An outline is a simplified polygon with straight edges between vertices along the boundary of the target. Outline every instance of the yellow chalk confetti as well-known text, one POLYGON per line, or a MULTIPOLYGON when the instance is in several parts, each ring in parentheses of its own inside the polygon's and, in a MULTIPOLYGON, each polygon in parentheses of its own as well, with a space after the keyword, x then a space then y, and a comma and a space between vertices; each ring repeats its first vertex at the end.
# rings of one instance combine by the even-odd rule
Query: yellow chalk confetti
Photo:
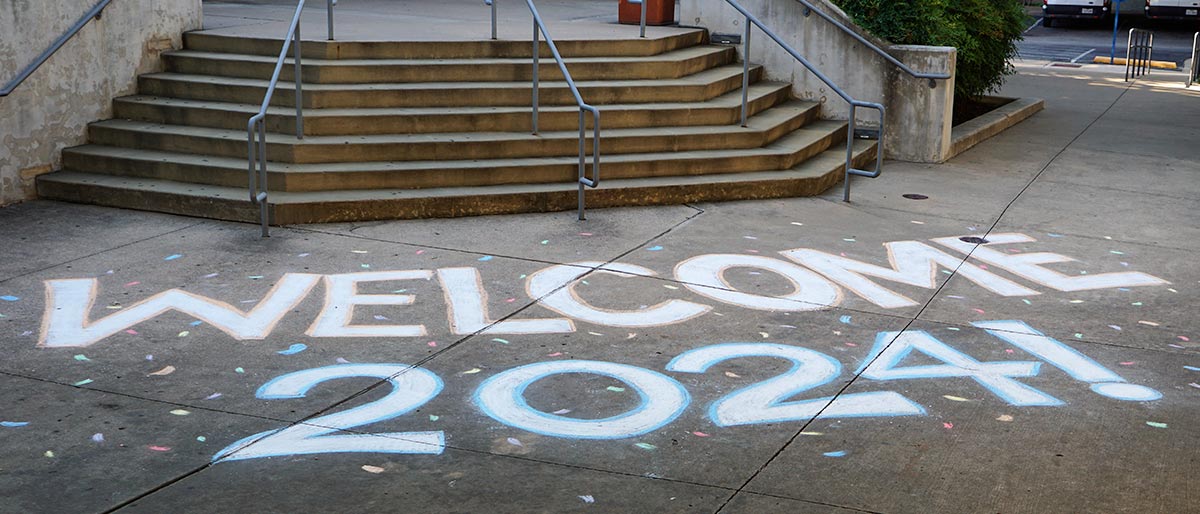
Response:
POLYGON ((1005 414, 1000 416, 995 419, 998 421, 1005 422, 1009 422, 1013 421, 1014 418, 1010 415, 1005 414))
POLYGON ((381 467, 374 466, 368 465, 364 465, 360 468, 367 472, 374 474, 379 474, 385 471, 385 469, 381 467))
POLYGON ((178 334, 179 335, 177 336, 181 338, 186 337, 191 334, 190 333, 189 331, 183 331, 178 334))
POLYGON ((170 411, 170 415, 171 414, 179 416, 184 416, 189 415, 192 413, 190 411, 183 409, 177 409, 170 411))
POLYGON ((673 290, 678 290, 679 288, 675 286, 669 285, 664 285, 665 288, 673 290))
POLYGON ((481 372, 482 370, 478 368, 472 368, 472 369, 462 372, 461 374, 465 375, 474 374, 481 372))
POLYGON ((1160 326, 1160 324, 1159 323, 1145 320, 1139 320, 1138 323, 1139 324, 1155 327, 1160 326))
POLYGON ((959 402, 970 402, 971 400, 964 398, 956 396, 948 395, 943 395, 943 399, 944 398, 948 400, 959 402))
POLYGON ((769 333, 765 332, 759 332, 759 335, 763 338, 765 339, 769 337, 769 333))
POLYGON ((55 457, 55 453, 53 452, 54 451, 48 450, 44 452, 44 456, 48 458, 53 458, 55 457))
POLYGON ((742 378, 738 375, 732 372, 728 371, 727 370, 724 374, 728 377, 733 378, 742 378))
POLYGON ((168 365, 161 369, 157 371, 151 373, 147 376, 165 376, 170 374, 176 371, 176 367, 168 365))

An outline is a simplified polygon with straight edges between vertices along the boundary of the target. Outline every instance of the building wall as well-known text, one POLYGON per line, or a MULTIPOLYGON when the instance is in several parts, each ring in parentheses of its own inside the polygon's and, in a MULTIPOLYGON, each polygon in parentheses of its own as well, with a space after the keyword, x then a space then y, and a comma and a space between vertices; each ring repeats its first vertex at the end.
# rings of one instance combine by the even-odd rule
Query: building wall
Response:
MULTIPOLYGON (((841 88, 857 100, 880 103, 887 109, 884 154, 890 158, 922 162, 942 162, 950 156, 954 79, 936 81, 936 88, 930 88, 927 81, 912 78, 833 25, 814 14, 805 17, 804 6, 797 2, 780 0, 738 0, 743 6, 841 88)), ((822 102, 822 116, 832 119, 848 119, 849 107, 836 93, 762 32, 756 29, 751 33, 750 62, 764 65, 768 79, 792 82, 794 95, 800 98, 822 102)), ((948 47, 892 46, 858 29, 842 11, 826 0, 809 0, 817 7, 873 42, 918 72, 954 72, 956 50, 948 47)), ((744 34, 745 18, 724 0, 685 0, 680 3, 681 24, 705 27, 715 33, 744 34)), ((856 117, 864 125, 878 125, 877 111, 860 108, 856 117)), ((740 52, 744 58, 744 40, 740 52)))
MULTIPOLYGON (((0 99, 0 206, 35 196, 34 178, 61 166, 61 149, 85 143, 87 123, 112 116, 112 98, 136 92, 136 75, 159 70, 161 52, 181 47, 182 32, 201 28, 201 0, 113 0, 99 20, 93 20, 9 96, 0 99)), ((95 4, 97 0, 0 0, 0 83, 7 83, 95 4)))

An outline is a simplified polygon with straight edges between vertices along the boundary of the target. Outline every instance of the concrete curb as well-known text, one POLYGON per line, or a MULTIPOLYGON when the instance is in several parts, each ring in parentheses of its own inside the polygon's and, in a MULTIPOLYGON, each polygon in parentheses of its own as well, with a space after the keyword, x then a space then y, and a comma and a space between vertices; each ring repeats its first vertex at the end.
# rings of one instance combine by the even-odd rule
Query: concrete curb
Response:
POLYGON ((952 128, 952 143, 951 152, 948 159, 958 155, 966 150, 1024 120, 1044 109, 1044 100, 1036 98, 1019 98, 974 119, 952 128))

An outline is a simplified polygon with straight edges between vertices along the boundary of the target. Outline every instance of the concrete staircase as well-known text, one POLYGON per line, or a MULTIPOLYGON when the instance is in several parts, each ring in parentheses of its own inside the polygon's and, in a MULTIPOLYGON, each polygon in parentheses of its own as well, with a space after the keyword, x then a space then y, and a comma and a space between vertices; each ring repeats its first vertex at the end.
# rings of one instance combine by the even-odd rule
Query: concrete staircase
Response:
MULTIPOLYGON (((267 150, 272 224, 286 224, 396 218, 442 217, 574 209, 576 202, 578 110, 552 58, 542 59, 540 134, 530 135, 530 43, 518 41, 409 42, 315 42, 304 42, 304 140, 295 139, 295 99, 291 83, 281 83, 267 117, 267 150)), ((740 127, 741 67, 732 48, 706 44, 704 31, 695 31, 657 38, 558 42, 585 100, 602 109, 602 187, 587 191, 588 208, 819 194, 839 181, 845 165, 845 122, 819 120, 819 104, 790 99, 789 84, 763 81, 760 67, 751 67, 748 127, 740 127)), ((114 100, 115 118, 90 125, 90 144, 64 150, 64 170, 39 178, 38 193, 47 198, 232 220, 257 221, 258 208, 247 200, 246 123, 260 105, 280 46, 277 40, 188 33, 184 50, 165 54, 166 71, 139 77, 139 94, 114 100)), ((860 167, 875 157, 875 141, 857 141, 853 152, 860 167)), ((282 81, 294 80, 287 65, 282 81)))

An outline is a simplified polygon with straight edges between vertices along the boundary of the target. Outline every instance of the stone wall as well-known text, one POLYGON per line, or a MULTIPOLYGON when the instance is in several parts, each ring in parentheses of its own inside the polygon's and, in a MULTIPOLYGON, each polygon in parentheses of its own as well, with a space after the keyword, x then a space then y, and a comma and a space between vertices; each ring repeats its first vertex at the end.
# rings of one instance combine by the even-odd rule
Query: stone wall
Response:
MULTIPOLYGON (((927 81, 912 78, 836 27, 815 14, 805 16, 803 4, 789 0, 739 0, 743 6, 841 88, 858 100, 881 103, 887 110, 885 142, 885 155, 890 158, 921 162, 941 162, 950 157, 953 96, 953 79, 938 80, 935 88, 930 88, 927 81)), ((849 105, 826 85, 762 32, 756 29, 751 33, 750 62, 764 64, 768 79, 791 82, 796 97, 823 102, 822 116, 833 119, 847 119, 849 105)), ((954 72, 956 49, 947 47, 893 46, 862 31, 838 8, 826 0, 809 0, 817 7, 854 30, 918 72, 954 72)), ((715 33, 744 34, 745 18, 724 0, 682 0, 680 4, 681 24, 704 27, 715 33)), ((878 125, 878 115, 874 110, 860 109, 856 118, 864 125, 878 125)))
MULTIPOLYGON (((111 99, 136 92, 136 75, 159 70, 161 52, 180 47, 182 32, 201 28, 201 0, 113 0, 100 19, 93 20, 9 96, 0 99, 0 206, 35 196, 34 178, 61 166, 61 149, 85 143, 88 122, 111 117, 111 99)), ((0 0, 0 83, 7 83, 95 4, 98 0, 0 0)))

